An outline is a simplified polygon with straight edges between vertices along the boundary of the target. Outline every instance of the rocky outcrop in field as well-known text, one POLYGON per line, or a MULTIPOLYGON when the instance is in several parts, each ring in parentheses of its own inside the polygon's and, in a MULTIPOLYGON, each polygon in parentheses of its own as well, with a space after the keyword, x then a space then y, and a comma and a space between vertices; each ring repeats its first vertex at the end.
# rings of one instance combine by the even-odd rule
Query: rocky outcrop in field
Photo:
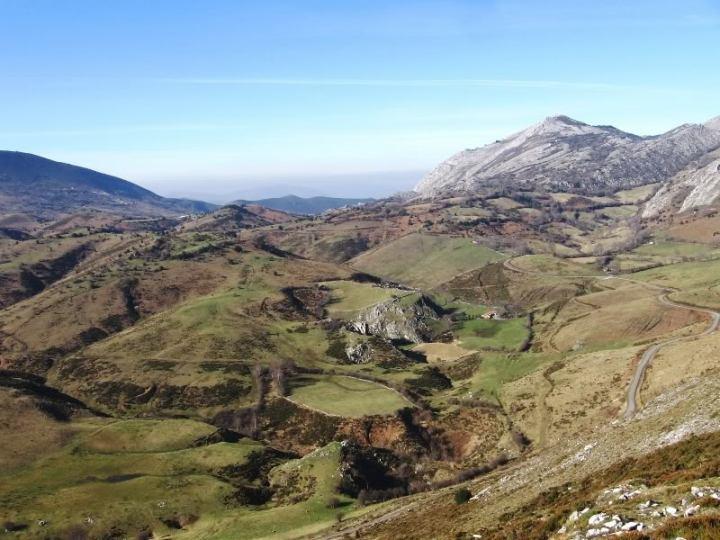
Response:
POLYGON ((349 325, 350 329, 361 334, 379 336, 386 339, 418 343, 428 341, 434 333, 433 324, 439 321, 441 317, 440 309, 426 295, 412 295, 395 298, 375 305, 364 311, 353 321, 349 325))

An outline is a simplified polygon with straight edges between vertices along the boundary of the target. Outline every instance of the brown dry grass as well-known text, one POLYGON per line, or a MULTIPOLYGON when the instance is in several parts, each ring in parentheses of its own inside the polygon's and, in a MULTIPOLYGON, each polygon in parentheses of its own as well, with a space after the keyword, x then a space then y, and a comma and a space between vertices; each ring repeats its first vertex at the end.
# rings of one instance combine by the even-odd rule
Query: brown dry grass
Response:
POLYGON ((415 347, 414 350, 419 351, 425 354, 429 363, 441 363, 450 362, 456 360, 473 353, 473 351, 465 349, 454 343, 425 343, 415 347))
MULTIPOLYGON (((494 540, 506 539, 543 540, 556 531, 573 510, 594 499, 599 491, 606 487, 631 479, 653 486, 686 482, 720 475, 720 433, 717 432, 688 439, 638 458, 628 458, 579 482, 549 490, 541 494, 528 504, 504 517, 496 527, 485 532, 483 538, 494 540)), ((720 522, 717 518, 710 520, 705 516, 686 521, 684 530, 714 531, 720 522)), ((666 532, 680 530, 677 523, 668 523, 666 532)), ((692 538, 718 538, 711 536, 690 536, 692 538)), ((664 536, 652 536, 652 538, 664 538, 664 536)))
POLYGON ((568 351, 576 349, 627 345, 646 341, 670 334, 704 321, 704 317, 696 312, 675 308, 662 304, 658 300, 658 291, 640 285, 614 281, 599 281, 600 286, 615 288, 579 296, 538 318, 539 327, 537 339, 542 342, 545 349, 552 350, 568 351))
POLYGON ((676 239, 694 242, 699 242, 717 245, 720 241, 720 216, 702 217, 695 218, 691 217, 681 220, 670 226, 667 230, 667 234, 671 237, 676 239))
POLYGON ((70 424, 64 424, 55 421, 39 410, 33 398, 21 395, 12 389, 0 388, 0 441, 0 469, 5 473, 51 454, 61 448, 76 431, 70 424))
POLYGON ((720 356, 718 352, 720 345, 720 334, 716 333, 711 335, 693 339, 684 340, 663 348, 657 355, 647 372, 642 389, 643 400, 647 401, 689 378, 700 376, 706 377, 716 375, 720 369, 720 356))

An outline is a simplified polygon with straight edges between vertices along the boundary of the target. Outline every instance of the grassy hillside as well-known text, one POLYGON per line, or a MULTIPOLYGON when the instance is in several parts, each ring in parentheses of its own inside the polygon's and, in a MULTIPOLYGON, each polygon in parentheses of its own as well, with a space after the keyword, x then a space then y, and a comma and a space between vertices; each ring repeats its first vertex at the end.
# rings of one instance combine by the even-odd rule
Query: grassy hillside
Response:
POLYGON ((166 534, 177 528, 172 521, 190 524, 205 513, 224 509, 224 498, 232 494, 233 486, 216 474, 220 469, 244 463, 252 453, 263 449, 262 445, 252 441, 196 446, 195 442, 216 431, 212 426, 185 420, 145 421, 140 420, 122 421, 85 420, 72 424, 77 433, 62 449, 20 470, 4 470, 0 490, 0 502, 5 520, 28 526, 23 531, 27 537, 41 537, 54 534, 64 538, 74 530, 82 530, 96 538, 115 530, 135 535, 146 529, 166 534), (38 525, 39 520, 46 522, 45 526, 38 525))
POLYGON ((469 238, 459 238, 421 234, 410 234, 377 249, 363 254, 352 260, 350 264, 357 269, 414 287, 431 288, 450 280, 457 275, 501 259, 502 254, 480 245, 475 245, 469 238))
POLYGON ((679 263, 647 270, 633 274, 633 278, 671 288, 680 289, 679 291, 671 294, 672 298, 678 301, 706 307, 716 308, 720 307, 720 260, 679 263))
POLYGON ((517 350, 524 342, 528 336, 527 321, 523 319, 499 320, 473 319, 461 323, 455 333, 461 347, 474 350, 493 349, 512 351, 517 350))
POLYGON ((343 319, 348 319, 354 317, 357 313, 378 303, 388 300, 394 296, 408 295, 408 292, 396 288, 382 287, 369 283, 361 283, 350 281, 334 281, 322 283, 331 290, 331 297, 330 302, 327 307, 328 312, 331 316, 343 319))
POLYGON ((290 398, 294 401, 301 404, 333 415, 355 417, 383 414, 391 414, 401 408, 413 405, 395 391, 375 383, 344 376, 308 376, 293 380, 290 398))
POLYGON ((232 511, 220 511, 199 522, 187 537, 202 540, 241 540, 259 538, 294 538, 332 524, 339 516, 353 509, 353 501, 338 494, 341 443, 331 443, 298 460, 292 461, 274 468, 269 475, 270 485, 284 493, 278 505, 258 508, 236 509, 232 511), (338 501, 331 504, 331 500, 338 501))

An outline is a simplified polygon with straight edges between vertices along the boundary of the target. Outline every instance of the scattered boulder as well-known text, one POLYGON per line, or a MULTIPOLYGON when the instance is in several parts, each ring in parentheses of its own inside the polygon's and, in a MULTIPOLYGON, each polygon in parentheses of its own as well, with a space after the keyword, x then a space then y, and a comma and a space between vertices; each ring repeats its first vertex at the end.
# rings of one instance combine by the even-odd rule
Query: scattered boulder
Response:
POLYGON ((354 344, 348 344, 345 349, 345 353, 349 362, 356 364, 362 364, 370 362, 372 359, 372 348, 368 342, 359 342, 354 344))
POLYGON ((623 531, 630 531, 641 530, 642 526, 642 523, 635 521, 631 521, 622 525, 620 528, 623 531))

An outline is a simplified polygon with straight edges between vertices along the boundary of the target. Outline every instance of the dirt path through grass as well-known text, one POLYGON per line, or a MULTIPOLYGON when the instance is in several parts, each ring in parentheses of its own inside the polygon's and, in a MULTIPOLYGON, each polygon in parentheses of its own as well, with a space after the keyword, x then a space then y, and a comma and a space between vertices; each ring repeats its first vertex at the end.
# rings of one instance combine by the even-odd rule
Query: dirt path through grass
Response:
POLYGON ((637 413, 640 388, 648 367, 659 351, 666 346, 687 339, 694 339, 714 333, 720 326, 720 312, 709 309, 692 306, 675 302, 669 299, 667 295, 678 290, 614 275, 601 276, 552 274, 523 269, 512 263, 511 258, 502 263, 506 269, 519 273, 559 278, 585 278, 603 281, 614 279, 640 285, 661 292, 657 297, 658 303, 668 307, 698 312, 710 316, 710 322, 707 328, 699 334, 691 336, 683 336, 657 342, 645 350, 634 372, 627 391, 626 408, 623 416, 627 421, 637 413))
POLYGON ((657 296, 660 303, 670 307, 705 313, 711 316, 711 321, 709 325, 702 333, 687 337, 683 336, 674 338, 656 343, 645 350, 636 369, 628 389, 626 409, 624 415, 624 419, 631 419, 637 411, 640 387, 644 378, 647 368, 660 350, 665 346, 685 340, 689 339, 693 339, 714 333, 720 325, 720 312, 715 311, 703 308, 698 308, 674 302, 668 298, 666 293, 657 296))

